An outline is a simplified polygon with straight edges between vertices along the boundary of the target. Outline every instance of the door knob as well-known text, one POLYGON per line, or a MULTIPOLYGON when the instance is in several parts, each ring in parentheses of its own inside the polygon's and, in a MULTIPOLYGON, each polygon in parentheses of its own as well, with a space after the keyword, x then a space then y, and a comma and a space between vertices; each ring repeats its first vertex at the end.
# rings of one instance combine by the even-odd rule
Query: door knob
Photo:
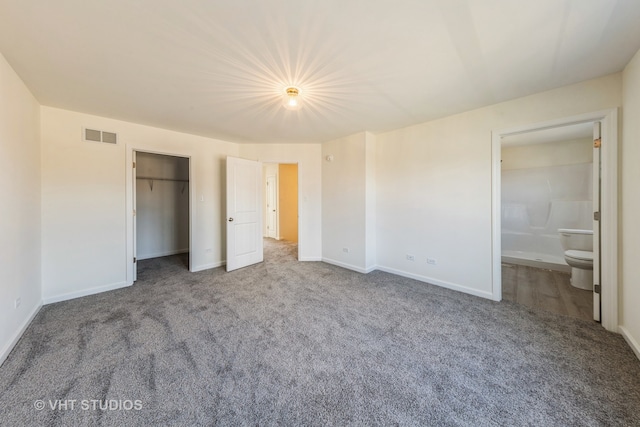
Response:
POLYGON ((229 218, 228 222, 229 220, 229 222, 233 222, 233 218, 231 218, 233 217, 229 218))

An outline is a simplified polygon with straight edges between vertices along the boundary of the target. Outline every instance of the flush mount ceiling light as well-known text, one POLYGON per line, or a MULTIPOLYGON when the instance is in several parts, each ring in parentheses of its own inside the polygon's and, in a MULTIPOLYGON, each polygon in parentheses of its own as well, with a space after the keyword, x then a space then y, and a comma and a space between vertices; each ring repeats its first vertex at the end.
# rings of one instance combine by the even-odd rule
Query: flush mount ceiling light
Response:
POLYGON ((299 97, 300 91, 297 87, 287 87, 283 96, 283 105, 286 109, 291 110, 297 110, 301 108, 302 99, 299 97))

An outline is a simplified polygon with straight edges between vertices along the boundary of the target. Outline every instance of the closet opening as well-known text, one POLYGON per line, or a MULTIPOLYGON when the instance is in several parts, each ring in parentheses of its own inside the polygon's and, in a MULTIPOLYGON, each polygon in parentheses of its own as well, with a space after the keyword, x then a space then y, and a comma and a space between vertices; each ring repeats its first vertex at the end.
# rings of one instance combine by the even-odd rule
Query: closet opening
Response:
POLYGON ((175 268, 189 269, 190 233, 190 159, 185 157, 134 151, 134 171, 133 196, 134 218, 133 230, 134 244, 134 281, 142 267, 153 269, 153 261, 147 261, 157 259, 165 264, 169 263, 175 268), (139 261, 144 261, 143 265, 137 265, 139 261))

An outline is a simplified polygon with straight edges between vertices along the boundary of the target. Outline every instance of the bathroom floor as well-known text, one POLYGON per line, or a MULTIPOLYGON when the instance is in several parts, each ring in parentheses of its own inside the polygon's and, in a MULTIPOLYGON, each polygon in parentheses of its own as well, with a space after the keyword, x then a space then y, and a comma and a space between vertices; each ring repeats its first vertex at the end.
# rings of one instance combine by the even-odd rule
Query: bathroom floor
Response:
POLYGON ((575 288, 570 285, 570 274, 561 272, 520 265, 502 263, 502 296, 504 300, 515 302, 531 308, 538 309, 587 320, 593 320, 593 297, 592 292, 575 288))

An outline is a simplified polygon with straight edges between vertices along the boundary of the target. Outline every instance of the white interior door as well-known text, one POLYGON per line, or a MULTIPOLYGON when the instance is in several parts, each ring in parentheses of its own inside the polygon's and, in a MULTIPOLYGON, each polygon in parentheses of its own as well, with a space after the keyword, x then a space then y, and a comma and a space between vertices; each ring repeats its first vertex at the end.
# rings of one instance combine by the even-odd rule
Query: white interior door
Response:
POLYGON ((227 157, 227 186, 226 190, 227 194, 226 206, 227 210, 227 252, 226 271, 230 271, 263 261, 262 223, 262 166, 260 162, 231 157, 227 157))
POLYGON ((137 186, 136 151, 133 151, 132 178, 132 195, 133 213, 132 211, 133 219, 133 261, 133 281, 135 282, 137 279, 137 192, 136 188, 137 186))
POLYGON ((601 142, 601 122, 594 122, 593 131, 594 146, 593 151, 593 209, 594 213, 593 228, 593 280, 594 284, 593 301, 593 316, 596 321, 601 322, 601 287, 600 240, 600 226, 601 198, 600 194, 601 186, 601 152, 600 148, 601 142))
POLYGON ((277 238, 277 215, 276 176, 266 176, 267 202, 266 212, 267 218, 267 236, 271 238, 277 238))

